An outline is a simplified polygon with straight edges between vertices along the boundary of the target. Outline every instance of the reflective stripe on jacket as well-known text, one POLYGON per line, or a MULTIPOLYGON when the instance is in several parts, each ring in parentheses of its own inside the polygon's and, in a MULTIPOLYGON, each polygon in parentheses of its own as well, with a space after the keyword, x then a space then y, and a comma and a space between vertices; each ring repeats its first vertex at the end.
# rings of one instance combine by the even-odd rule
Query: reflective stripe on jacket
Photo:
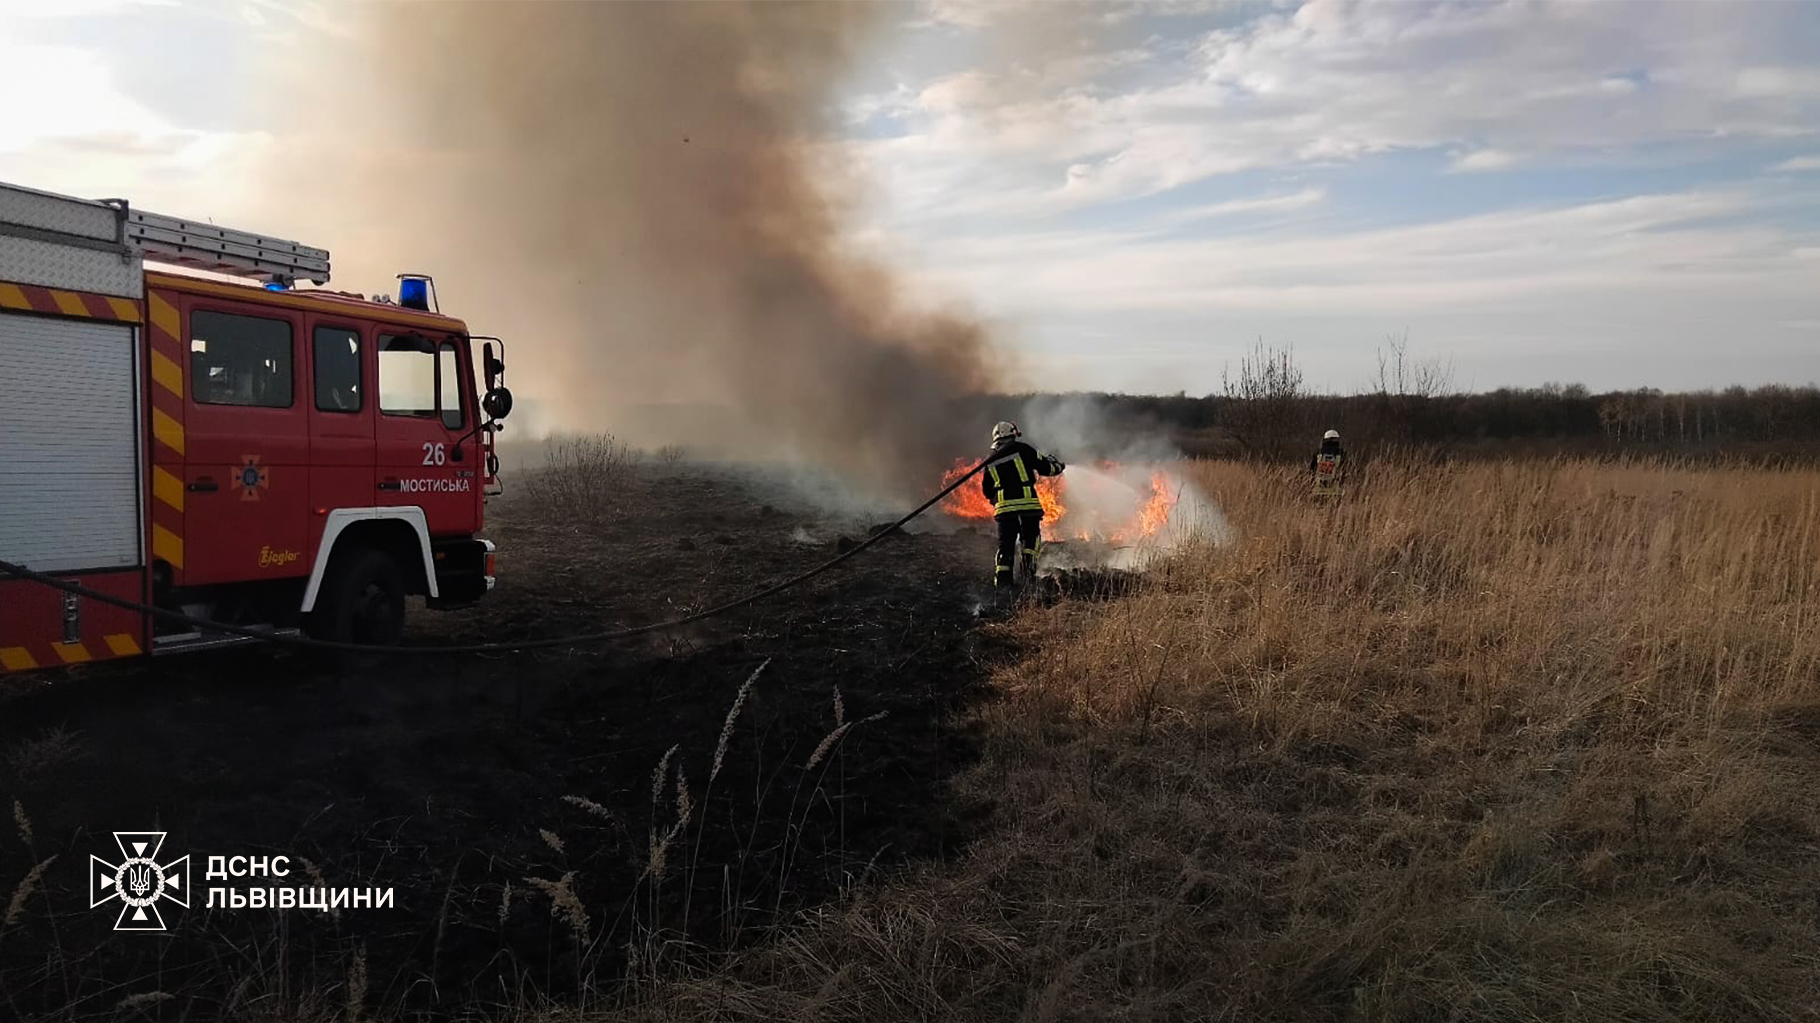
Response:
POLYGON ((993 504, 995 517, 1015 514, 1042 513, 1043 507, 1035 487, 1036 476, 1056 476, 1063 470, 1059 462, 1021 441, 1014 441, 994 449, 982 478, 982 493, 993 504))

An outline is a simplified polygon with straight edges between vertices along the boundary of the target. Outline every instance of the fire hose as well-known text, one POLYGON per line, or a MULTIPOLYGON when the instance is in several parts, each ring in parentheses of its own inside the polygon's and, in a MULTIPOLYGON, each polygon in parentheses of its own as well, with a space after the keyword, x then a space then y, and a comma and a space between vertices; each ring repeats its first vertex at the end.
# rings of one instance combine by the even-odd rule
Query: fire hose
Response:
POLYGON ((217 622, 111 595, 0 559, 0 575, 35 582, 67 594, 204 631, 299 648, 348 653, 424 655, 457 655, 520 651, 605 643, 672 629, 723 615, 800 585, 873 546, 931 508, 988 465, 983 460, 966 473, 947 484, 940 492, 889 526, 877 530, 869 538, 829 560, 798 575, 738 599, 682 617, 634 627, 560 637, 446 646, 410 646, 361 644, 275 634, 257 627, 217 622))

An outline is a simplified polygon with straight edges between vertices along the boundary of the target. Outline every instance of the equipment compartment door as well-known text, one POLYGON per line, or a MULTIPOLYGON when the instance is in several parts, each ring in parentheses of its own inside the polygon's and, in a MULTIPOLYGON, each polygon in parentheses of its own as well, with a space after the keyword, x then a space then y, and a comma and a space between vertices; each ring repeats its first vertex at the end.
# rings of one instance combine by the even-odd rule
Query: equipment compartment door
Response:
POLYGON ((0 557, 46 572, 140 566, 141 509, 140 505, 138 371, 134 328, 128 325, 0 312, 0 360, 7 393, 0 405, 0 557))
POLYGON ((417 506, 424 510, 432 535, 469 535, 477 529, 476 492, 484 466, 468 420, 470 386, 458 343, 451 338, 427 336, 419 332, 381 327, 377 343, 378 445, 377 504, 381 506, 417 506))

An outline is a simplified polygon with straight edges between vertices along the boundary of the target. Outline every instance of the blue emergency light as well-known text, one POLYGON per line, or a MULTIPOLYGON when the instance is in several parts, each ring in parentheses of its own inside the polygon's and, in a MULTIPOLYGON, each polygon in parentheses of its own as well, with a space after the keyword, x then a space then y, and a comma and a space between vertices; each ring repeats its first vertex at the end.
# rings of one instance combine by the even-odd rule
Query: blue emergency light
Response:
POLYGON ((288 290, 286 283, 275 280, 266 282, 264 285, 265 290, 278 291, 283 291, 288 290))
POLYGON ((431 312, 430 289, 430 280, 427 276, 401 274, 397 277, 400 281, 399 306, 431 312))

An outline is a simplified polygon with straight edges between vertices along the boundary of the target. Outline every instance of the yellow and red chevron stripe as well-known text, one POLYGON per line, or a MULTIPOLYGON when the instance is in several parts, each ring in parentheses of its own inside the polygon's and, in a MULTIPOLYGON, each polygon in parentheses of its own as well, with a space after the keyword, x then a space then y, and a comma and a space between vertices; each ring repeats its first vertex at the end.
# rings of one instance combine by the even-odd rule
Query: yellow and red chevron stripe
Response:
POLYGON ((120 322, 139 323, 141 319, 138 303, 130 299, 28 285, 0 282, 0 310, 15 310, 120 322))
POLYGON ((162 289, 148 291, 146 307, 146 330, 150 379, 150 431, 153 437, 151 479, 151 548, 153 557, 170 564, 180 582, 184 564, 184 489, 182 481, 185 446, 184 425, 184 346, 178 341, 182 332, 176 294, 162 289))
POLYGON ((130 633, 107 634, 99 644, 77 643, 48 643, 31 647, 23 646, 0 647, 0 671, 22 671, 84 663, 96 660, 135 656, 143 652, 138 639, 130 633))

